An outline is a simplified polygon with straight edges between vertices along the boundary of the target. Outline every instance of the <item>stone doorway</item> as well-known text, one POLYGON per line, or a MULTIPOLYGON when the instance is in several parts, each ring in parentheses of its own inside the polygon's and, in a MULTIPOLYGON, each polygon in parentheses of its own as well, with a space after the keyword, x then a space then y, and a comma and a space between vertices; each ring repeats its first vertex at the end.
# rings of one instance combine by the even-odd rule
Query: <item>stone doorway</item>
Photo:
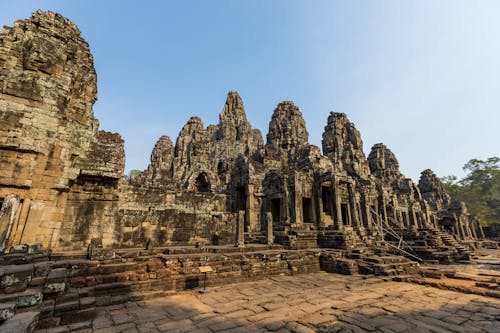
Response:
POLYGON ((401 214, 403 222, 402 220, 402 222, 404 226, 408 226, 408 215, 406 211, 402 211, 401 214))
POLYGON ((278 223, 281 221, 281 199, 279 198, 274 198, 276 199, 271 199, 271 211, 273 219, 273 224, 278 223))
POLYGON ((303 222, 306 223, 314 222, 313 211, 312 203, 312 199, 307 197, 303 197, 302 200, 302 206, 303 218, 303 222))
POLYGON ((331 196, 329 187, 323 186, 322 187, 322 210, 326 215, 331 216, 333 215, 332 202, 332 198, 331 196))
POLYGON ((236 188, 236 201, 235 203, 236 207, 236 211, 241 211, 241 210, 245 211, 246 209, 246 194, 245 187, 241 186, 236 188))
POLYGON ((342 203, 341 206, 341 212, 342 220, 344 225, 351 225, 351 222, 349 218, 349 211, 348 204, 344 203, 342 203))

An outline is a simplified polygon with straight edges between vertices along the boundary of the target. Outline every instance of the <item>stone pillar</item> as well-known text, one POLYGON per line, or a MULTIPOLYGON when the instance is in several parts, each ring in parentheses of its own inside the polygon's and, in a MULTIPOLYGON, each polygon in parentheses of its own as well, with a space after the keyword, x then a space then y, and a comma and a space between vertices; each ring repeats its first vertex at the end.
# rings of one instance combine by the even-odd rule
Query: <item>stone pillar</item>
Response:
POLYGON ((253 195, 254 189, 252 184, 248 184, 246 191, 246 207, 245 207, 248 230, 249 231, 260 231, 259 224, 259 220, 256 213, 253 208, 254 206, 255 197, 253 195))
POLYGON ((15 225, 16 218, 18 217, 18 210, 20 206, 20 198, 16 195, 7 195, 4 199, 0 212, 0 253, 6 248, 12 232, 15 225))
POLYGON ((474 239, 478 239, 476 224, 476 221, 474 220, 470 220, 469 225, 470 223, 470 229, 472 233, 472 236, 474 239))
POLYGON ((429 210, 429 207, 427 203, 428 202, 422 201, 421 206, 422 214, 422 222, 420 226, 420 228, 428 228, 432 226, 432 221, 429 210))
POLYGON ((485 239, 485 236, 484 231, 481 224, 479 218, 477 221, 478 229, 480 236, 483 239, 485 239))
POLYGON ((376 212, 372 212, 371 208, 370 211, 370 215, 372 218, 372 222, 378 226, 380 226, 382 222, 380 218, 380 216, 379 205, 377 204, 378 205, 374 205, 374 211, 376 212))
POLYGON ((370 211, 370 207, 368 202, 366 193, 363 190, 361 198, 361 209, 362 217, 366 224, 366 226, 369 230, 373 230, 373 226, 372 215, 370 211))
POLYGON ((469 224, 467 220, 461 216, 460 218, 463 226, 464 232, 464 238, 471 238, 471 232, 469 226, 469 224))
POLYGON ((388 223, 387 218, 387 212, 385 196, 384 197, 383 191, 380 196, 380 205, 382 209, 382 217, 385 222, 388 223))
POLYGON ((237 247, 244 247, 244 231, 245 215, 245 211, 241 211, 241 209, 238 213, 237 227, 236 244, 237 247))
POLYGON ((394 195, 392 199, 393 205, 393 217, 395 221, 395 222, 398 226, 399 227, 404 227, 404 222, 402 218, 402 215, 399 209, 399 205, 397 197, 394 195))
POLYGON ((287 175, 284 175, 283 180, 283 190, 284 190, 283 194, 283 198, 281 201, 281 212, 280 221, 281 223, 289 226, 291 223, 290 216, 290 212, 288 211, 289 205, 289 198, 288 183, 288 179, 287 175))
POLYGON ((267 212, 266 217, 266 236, 267 244, 270 245, 274 243, 273 226, 273 219, 272 214, 271 212, 267 212))
POLYGON ((456 214, 454 214, 454 217, 457 224, 457 228, 458 234, 461 239, 464 239, 465 237, 463 226, 461 219, 456 216, 456 214))
POLYGON ((439 223, 438 223, 435 215, 432 215, 431 218, 431 223, 433 227, 439 229, 439 223))
POLYGON ((20 212, 19 221, 16 230, 12 236, 8 244, 10 246, 17 245, 21 244, 22 232, 24 230, 25 224, 28 218, 28 216, 30 209, 31 201, 29 198, 25 198, 20 212))
POLYGON ((413 206, 410 206, 409 209, 408 216, 409 214, 409 219, 410 227, 413 228, 418 229, 418 223, 416 214, 415 210, 413 206))
POLYGON ((354 187, 352 183, 348 183, 348 189, 350 208, 350 213, 351 217, 350 217, 352 225, 357 227, 361 227, 358 214, 357 213, 357 208, 354 187))
POLYGON ((337 180, 333 179, 332 182, 334 187, 333 190, 334 194, 333 196, 335 207, 336 215, 334 218, 334 224, 337 230, 343 230, 343 226, 347 222, 342 220, 341 206, 341 202, 339 190, 339 185, 337 180))

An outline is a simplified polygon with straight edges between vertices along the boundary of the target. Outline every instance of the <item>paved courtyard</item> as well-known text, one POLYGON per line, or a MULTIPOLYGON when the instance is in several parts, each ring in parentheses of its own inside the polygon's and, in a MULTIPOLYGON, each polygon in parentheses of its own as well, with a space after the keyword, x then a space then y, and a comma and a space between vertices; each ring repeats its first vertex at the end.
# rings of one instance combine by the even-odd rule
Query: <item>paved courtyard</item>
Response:
POLYGON ((443 290, 414 284, 386 281, 380 278, 322 273, 293 276, 278 276, 258 281, 210 288, 207 293, 185 292, 163 298, 102 308, 95 320, 59 328, 47 332, 65 332, 69 331, 103 333, 124 332, 129 333, 142 332, 350 332, 500 332, 500 299, 443 290))

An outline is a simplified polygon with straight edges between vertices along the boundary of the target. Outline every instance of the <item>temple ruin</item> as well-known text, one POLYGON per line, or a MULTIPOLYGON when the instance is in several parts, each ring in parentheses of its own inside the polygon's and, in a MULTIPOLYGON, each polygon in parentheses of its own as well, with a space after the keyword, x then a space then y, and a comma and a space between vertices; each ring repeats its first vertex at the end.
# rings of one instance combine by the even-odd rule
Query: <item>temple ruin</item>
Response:
POLYGON ((100 239, 104 247, 138 247, 148 243, 156 245, 233 244, 239 242, 276 242, 290 248, 333 246, 342 234, 351 234, 362 239, 375 239, 382 221, 406 232, 435 228, 446 231, 461 240, 482 237, 480 224, 468 215, 465 206, 451 201, 437 177, 429 169, 423 172, 418 186, 400 173, 397 158, 384 144, 375 144, 366 159, 360 134, 353 123, 343 113, 330 113, 323 133, 322 148, 309 144, 306 125, 299 108, 289 101, 281 102, 273 112, 266 138, 248 122, 242 100, 236 92, 229 92, 217 125, 205 126, 199 117, 191 117, 181 130, 174 144, 168 136, 162 136, 155 145, 147 170, 129 180, 123 178, 125 155, 120 135, 99 130, 99 122, 94 118, 92 107, 97 98, 96 75, 88 45, 82 38, 76 26, 59 15, 38 11, 29 20, 17 21, 13 27, 1 30, 1 77, 0 196, 2 204, 0 223, 2 250, 16 244, 35 243, 58 251, 85 249, 95 237, 100 239), (243 224, 243 239, 238 240, 237 224, 240 218, 243 224))
MULTIPOLYGON (((269 259, 276 272, 305 272, 323 269, 329 271, 352 270, 351 259, 360 258, 363 253, 389 253, 405 256, 412 260, 433 260, 442 263, 468 259, 484 236, 479 221, 468 214, 464 204, 452 200, 435 174, 430 170, 423 171, 418 184, 401 174, 396 156, 382 142, 373 146, 369 155, 365 156, 360 133, 345 114, 332 112, 326 120, 321 147, 309 144, 306 124, 298 107, 292 101, 283 101, 273 110, 266 138, 248 122, 243 102, 237 92, 229 92, 219 115, 219 124, 206 126, 197 116, 190 117, 174 142, 169 136, 161 136, 154 147, 147 169, 129 179, 124 176, 125 155, 123 139, 118 134, 101 131, 92 109, 97 97, 96 74, 90 49, 76 26, 57 13, 36 11, 30 19, 17 21, 13 27, 4 27, 0 34, 0 251, 15 253, 25 244, 39 244, 36 251, 48 249, 55 253, 87 252, 90 259, 127 257, 127 249, 142 249, 167 253, 169 247, 182 246, 196 248, 224 246, 235 250, 261 244, 263 248, 285 250, 318 249, 313 252, 297 252, 296 258, 284 253, 279 259, 285 266, 269 259), (336 249, 340 252, 324 252, 320 249, 336 249), (110 257, 105 254, 107 250, 116 252, 110 257)), ((90 276, 100 270, 88 263, 77 273, 73 273, 70 285, 91 287, 107 282, 90 276), (83 279, 75 279, 81 272, 83 279)), ((167 274, 169 262, 154 259, 163 271, 156 271, 149 260, 147 271, 136 279, 160 279, 178 274, 181 264, 167 274)), ((249 269, 247 259, 233 258, 240 273, 249 269)), ((146 269, 135 261, 133 270, 146 269)), ((364 263, 355 269, 361 271, 367 267, 364 263)), ((12 263, 12 256, 3 263, 12 263)), ((190 283, 186 277, 183 288, 190 283)))

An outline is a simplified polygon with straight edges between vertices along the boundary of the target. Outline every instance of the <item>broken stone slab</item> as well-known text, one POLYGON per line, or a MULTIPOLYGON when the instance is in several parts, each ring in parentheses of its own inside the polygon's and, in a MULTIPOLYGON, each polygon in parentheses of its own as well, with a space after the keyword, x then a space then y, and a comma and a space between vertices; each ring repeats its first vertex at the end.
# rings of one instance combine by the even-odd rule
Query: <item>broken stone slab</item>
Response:
POLYGON ((0 322, 3 322, 8 319, 14 316, 16 311, 16 303, 14 302, 10 302, 6 303, 0 304, 0 322))
POLYGON ((33 311, 18 313, 14 316, 5 321, 3 325, 0 327, 2 332, 23 333, 29 333, 33 332, 38 322, 39 312, 33 311))
POLYGON ((61 292, 65 290, 66 284, 67 269, 65 268, 58 268, 56 269, 52 269, 47 277, 47 278, 44 289, 44 294, 48 294, 57 293, 61 292))
POLYGON ((10 286, 16 284, 24 282, 29 283, 31 280, 34 270, 33 264, 25 264, 23 265, 13 265, 5 266, 0 268, 0 288, 5 288, 10 286))

